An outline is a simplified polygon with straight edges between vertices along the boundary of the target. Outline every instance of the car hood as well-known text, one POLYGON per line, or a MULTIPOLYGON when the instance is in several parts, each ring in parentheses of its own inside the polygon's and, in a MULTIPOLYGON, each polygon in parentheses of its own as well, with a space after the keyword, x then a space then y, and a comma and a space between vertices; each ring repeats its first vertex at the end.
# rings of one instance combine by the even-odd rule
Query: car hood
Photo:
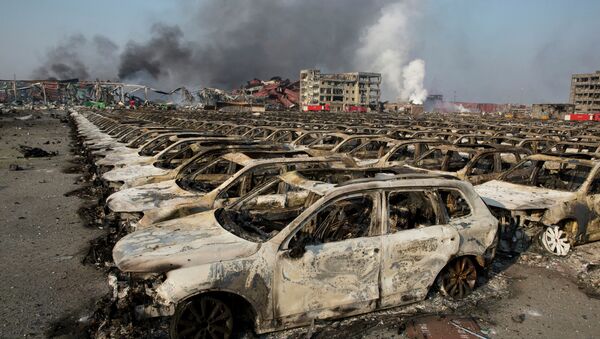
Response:
POLYGON ((150 156, 140 156, 137 152, 133 151, 135 152, 117 153, 110 154, 96 162, 97 165, 107 165, 120 166, 140 164, 144 164, 151 163, 155 161, 154 157, 150 156))
POLYGON ((153 166, 155 165, 129 165, 131 166, 119 167, 115 168, 103 174, 102 177, 104 180, 112 182, 121 181, 132 181, 132 180, 140 177, 149 176, 160 175, 165 173, 169 171, 153 166))
POLYGON ((547 209, 561 202, 575 198, 575 193, 554 190, 543 188, 520 185, 496 180, 494 180, 483 184, 475 186, 475 190, 482 198, 487 205, 511 210, 547 209))
POLYGON ((113 249, 113 258, 118 268, 125 272, 164 272, 175 269, 246 257, 255 253, 259 249, 260 244, 245 240, 234 235, 221 227, 214 215, 213 210, 159 223, 148 228, 134 232, 124 237, 116 243, 113 249))
POLYGON ((191 198, 199 197, 205 194, 185 190, 180 188, 177 184, 175 179, 156 183, 149 184, 128 188, 111 194, 107 199, 106 203, 110 210, 114 212, 140 212, 154 208, 186 202, 191 198))

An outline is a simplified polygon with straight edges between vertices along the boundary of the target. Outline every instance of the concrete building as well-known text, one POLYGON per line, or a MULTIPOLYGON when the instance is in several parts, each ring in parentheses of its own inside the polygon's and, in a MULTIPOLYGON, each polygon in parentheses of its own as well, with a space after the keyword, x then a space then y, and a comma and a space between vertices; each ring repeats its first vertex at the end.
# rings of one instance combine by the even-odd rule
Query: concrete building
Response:
POLYGON ((571 104, 533 104, 531 110, 531 116, 532 118, 545 120, 550 119, 556 119, 563 120, 566 114, 570 114, 574 113, 575 109, 575 105, 571 104))
POLYGON ((300 71, 300 105, 302 111, 319 110, 342 111, 350 112, 353 111, 367 111, 376 110, 380 97, 381 74, 377 73, 358 72, 346 73, 325 74, 316 69, 309 69, 300 71))
POLYGON ((575 112, 585 113, 592 112, 600 112, 600 71, 596 71, 595 73, 583 74, 572 74, 570 97, 570 103, 575 105, 575 112))

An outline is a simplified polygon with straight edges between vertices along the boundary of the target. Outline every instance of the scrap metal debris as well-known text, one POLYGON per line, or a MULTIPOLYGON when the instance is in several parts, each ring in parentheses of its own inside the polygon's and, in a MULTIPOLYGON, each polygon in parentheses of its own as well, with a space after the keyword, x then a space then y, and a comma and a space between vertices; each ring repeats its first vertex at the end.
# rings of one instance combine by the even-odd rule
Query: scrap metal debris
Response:
POLYGON ((49 152, 40 148, 36 147, 32 147, 24 145, 20 145, 19 150, 23 155, 26 158, 48 157, 56 156, 59 153, 54 151, 49 152))
POLYGON ((408 339, 488 339, 488 337, 481 333, 481 329, 474 318, 467 317, 463 317, 451 315, 437 315, 433 316, 426 316, 412 319, 407 322, 405 334, 408 339))

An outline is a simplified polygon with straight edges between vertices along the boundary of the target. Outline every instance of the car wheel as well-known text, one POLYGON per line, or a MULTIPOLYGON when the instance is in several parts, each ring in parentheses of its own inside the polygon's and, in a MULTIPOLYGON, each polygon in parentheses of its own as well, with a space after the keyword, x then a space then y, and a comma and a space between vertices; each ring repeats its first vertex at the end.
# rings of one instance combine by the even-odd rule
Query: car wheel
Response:
POLYGON ((203 338, 230 338, 233 330, 234 319, 230 308, 221 300, 211 297, 205 297, 193 298, 180 305, 173 316, 171 323, 171 338, 176 339, 181 339, 192 338, 196 339, 203 338))
POLYGON ((474 289, 477 281, 477 268, 473 262, 469 257, 461 257, 456 259, 446 266, 438 278, 438 285, 441 293, 454 299, 460 299, 465 297, 471 293, 474 289))
POLYGON ((545 228, 541 234, 540 239, 544 249, 553 254, 559 256, 565 256, 569 253, 571 246, 569 241, 568 234, 564 231, 558 226, 553 225, 545 228))

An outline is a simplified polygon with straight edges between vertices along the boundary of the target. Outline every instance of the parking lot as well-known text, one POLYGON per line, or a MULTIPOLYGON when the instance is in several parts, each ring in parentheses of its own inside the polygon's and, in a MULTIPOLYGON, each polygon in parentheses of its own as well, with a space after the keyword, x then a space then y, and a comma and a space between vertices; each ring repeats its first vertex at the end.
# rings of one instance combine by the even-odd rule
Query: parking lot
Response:
POLYGON ((297 337, 412 337, 411 326, 420 321, 433 326, 427 315, 465 317, 477 323, 476 335, 497 338, 534 336, 592 338, 598 330, 600 275, 598 268, 598 190, 597 128, 582 123, 496 120, 467 115, 454 119, 428 114, 416 119, 404 116, 345 113, 343 121, 333 113, 233 113, 202 111, 95 111, 79 108, 61 112, 35 111, 36 119, 16 120, 26 112, 3 116, 5 206, 8 225, 39 232, 27 237, 64 246, 62 253, 30 250, 26 245, 2 249, 21 265, 7 265, 6 299, 19 300, 19 309, 6 310, 5 318, 36 324, 26 333, 23 325, 4 325, 3 336, 54 336, 63 335, 181 337, 205 325, 208 332, 238 336, 297 337), (20 143, 59 153, 39 158, 25 157, 16 150, 20 143), (52 286, 52 292, 35 298, 38 303, 22 298, 41 284, 52 286), (47 139, 31 142, 26 135, 46 129, 47 139), (74 294, 67 286, 77 281, 90 288, 74 294), (35 322, 36 307, 50 315, 46 321, 35 322), (23 282, 23 268, 30 268, 32 278, 23 282), (20 179, 22 191, 13 192, 20 179), (48 200, 42 196, 64 197, 48 200))

